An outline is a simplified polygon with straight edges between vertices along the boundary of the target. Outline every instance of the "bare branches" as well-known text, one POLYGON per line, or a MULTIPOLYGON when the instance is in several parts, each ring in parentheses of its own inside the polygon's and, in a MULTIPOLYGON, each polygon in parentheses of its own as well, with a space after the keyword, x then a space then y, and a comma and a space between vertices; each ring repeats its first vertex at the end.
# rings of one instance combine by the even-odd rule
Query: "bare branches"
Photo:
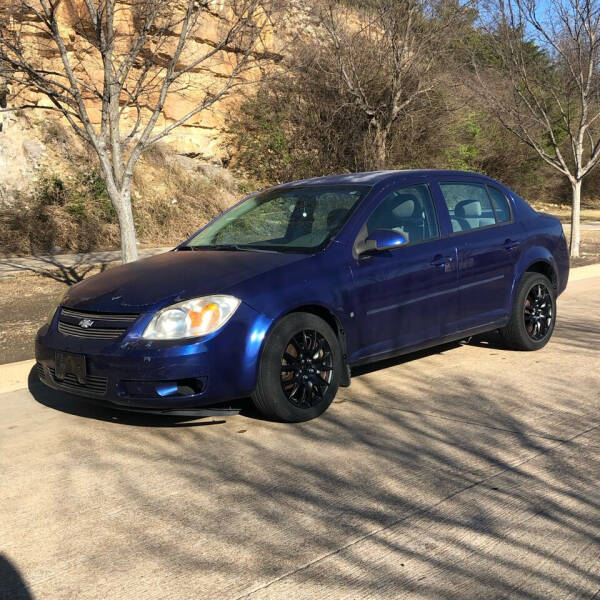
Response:
POLYGON ((373 0, 358 18, 355 11, 347 9, 332 0, 329 0, 324 10, 319 11, 319 20, 326 33, 326 42, 337 63, 337 77, 351 99, 370 120, 375 142, 375 166, 381 168, 386 164, 388 139, 397 120, 408 116, 410 109, 420 97, 426 96, 433 89, 436 79, 436 69, 444 50, 452 39, 451 31, 457 17, 465 13, 467 5, 456 3, 441 19, 437 13, 438 5, 428 0, 373 0))
POLYGON ((581 181, 600 161, 600 131, 597 127, 600 114, 600 5, 597 0, 550 0, 547 4, 534 0, 492 0, 486 4, 484 31, 495 56, 494 60, 474 59, 475 75, 479 90, 504 126, 537 152, 542 159, 569 179, 573 188, 573 218, 571 256, 579 256, 578 218, 581 181), (509 90, 501 90, 496 82, 508 78, 510 85, 509 90))
MULTIPOLYGON (((217 102, 243 82, 244 73, 268 55, 259 48, 263 32, 270 24, 273 0, 109 0, 81 0, 67 4, 62 0, 18 0, 0 9, 0 19, 9 26, 0 29, 0 72, 5 73, 15 95, 24 96, 20 106, 35 106, 39 95, 47 97, 55 111, 61 112, 74 129, 97 153, 108 191, 118 215, 122 230, 127 222, 132 229, 130 189, 134 166, 145 149, 217 102), (170 95, 176 93, 180 96, 190 90, 198 100, 197 105, 157 127, 170 95), (58 57, 62 69, 50 68, 44 56, 52 52, 58 57), (222 77, 204 77, 197 74, 212 68, 222 69, 222 77), (132 113, 134 118, 125 129, 124 120, 132 113)), ((136 256, 135 245, 128 241, 129 255, 136 256)))
POLYGON ((501 76, 508 75, 512 85, 512 102, 504 95, 487 95, 497 113, 524 135, 526 129, 535 130, 533 134, 524 136, 545 160, 550 157, 552 165, 570 178, 581 179, 598 158, 594 153, 596 133, 592 128, 600 115, 598 88, 600 61, 600 8, 595 0, 552 0, 548 9, 553 11, 554 18, 544 19, 542 7, 533 0, 512 0, 495 4, 499 16, 486 24, 489 38, 501 62, 497 70, 490 66, 475 65, 481 91, 496 89, 489 83, 494 71, 501 76), (537 47, 523 39, 523 31, 534 31, 537 47), (591 139, 590 152, 585 153, 584 138, 591 139), (563 156, 565 140, 569 146, 569 160, 563 156), (537 143, 537 148, 530 142, 531 135, 544 144, 537 143), (547 54, 538 54, 540 49, 547 54))

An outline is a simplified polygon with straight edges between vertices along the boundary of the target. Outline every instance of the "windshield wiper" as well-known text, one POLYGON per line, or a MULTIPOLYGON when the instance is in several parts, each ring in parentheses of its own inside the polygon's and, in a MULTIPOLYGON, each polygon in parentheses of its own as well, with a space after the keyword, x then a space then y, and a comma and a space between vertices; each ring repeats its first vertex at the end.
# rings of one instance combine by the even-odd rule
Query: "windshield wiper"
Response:
POLYGON ((244 246, 233 244, 217 244, 215 245, 187 246, 183 246, 178 250, 188 250, 192 251, 201 250, 211 250, 234 251, 240 251, 244 252, 248 251, 259 252, 277 252, 277 249, 269 249, 261 247, 256 247, 249 245, 244 246))
POLYGON ((219 244, 207 246, 207 248, 213 250, 236 251, 245 251, 249 249, 245 246, 241 246, 234 244, 219 244))
POLYGON ((193 246, 189 245, 180 247, 178 250, 180 251, 184 250, 186 251, 209 250, 214 250, 237 251, 245 251, 247 248, 231 244, 227 244, 225 245, 203 245, 193 246))

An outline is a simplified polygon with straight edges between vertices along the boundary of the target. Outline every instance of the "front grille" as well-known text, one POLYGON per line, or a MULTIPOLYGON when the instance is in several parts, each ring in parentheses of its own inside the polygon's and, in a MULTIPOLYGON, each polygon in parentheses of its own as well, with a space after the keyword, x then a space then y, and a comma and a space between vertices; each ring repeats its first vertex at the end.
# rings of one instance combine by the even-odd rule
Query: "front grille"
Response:
POLYGON ((62 308, 60 312, 58 327, 58 331, 63 335, 89 339, 106 340, 116 339, 125 334, 129 326, 138 319, 139 314, 119 314, 97 313, 82 312, 66 308, 62 308), (87 327, 83 327, 80 323, 85 320, 91 322, 87 327))
POLYGON ((104 396, 107 390, 107 378, 100 376, 93 376, 87 375, 86 380, 84 384, 79 383, 74 375, 70 374, 66 374, 63 380, 56 379, 55 374, 55 369, 50 366, 49 370, 53 381, 56 386, 62 390, 74 393, 84 393, 85 395, 104 396))
POLYGON ((135 322, 138 318, 140 314, 117 314, 99 313, 81 312, 66 308, 61 308, 61 317, 72 317, 76 319, 84 319, 84 318, 101 321, 109 321, 117 323, 127 323, 129 324, 135 322))
POLYGON ((43 365, 41 363, 37 362, 36 364, 38 376, 41 379, 45 379, 47 375, 43 365))
POLYGON ((116 339, 126 332, 126 328, 96 328, 98 327, 83 328, 77 325, 72 325, 59 321, 58 326, 58 331, 64 335, 90 339, 116 339))

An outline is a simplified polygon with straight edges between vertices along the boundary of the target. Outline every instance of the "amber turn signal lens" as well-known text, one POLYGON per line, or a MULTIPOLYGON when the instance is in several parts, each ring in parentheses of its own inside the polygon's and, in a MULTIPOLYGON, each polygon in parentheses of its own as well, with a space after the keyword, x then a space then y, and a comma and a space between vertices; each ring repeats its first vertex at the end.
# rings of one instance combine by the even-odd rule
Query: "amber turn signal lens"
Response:
POLYGON ((215 303, 209 303, 201 308, 199 311, 191 311, 187 314, 190 320, 190 329, 192 333, 198 332, 199 334, 205 331, 214 329, 219 323, 221 316, 220 307, 215 303))

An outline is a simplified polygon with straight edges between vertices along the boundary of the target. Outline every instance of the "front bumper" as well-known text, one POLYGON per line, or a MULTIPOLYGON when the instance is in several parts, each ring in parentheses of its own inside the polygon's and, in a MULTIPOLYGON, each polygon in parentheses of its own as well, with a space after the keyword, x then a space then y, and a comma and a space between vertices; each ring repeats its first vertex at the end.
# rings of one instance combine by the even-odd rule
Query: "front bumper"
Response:
POLYGON ((42 382, 51 388, 129 409, 173 410, 179 408, 202 407, 249 395, 255 388, 259 356, 265 334, 271 322, 243 302, 230 321, 216 333, 198 340, 170 341, 145 340, 140 337, 153 314, 141 315, 122 338, 115 340, 81 339, 58 331, 59 310, 50 324, 41 328, 36 337, 36 357, 38 374, 42 382), (83 382, 68 373, 62 380, 56 379, 55 366, 55 351, 68 352, 86 355, 86 377, 83 382))

